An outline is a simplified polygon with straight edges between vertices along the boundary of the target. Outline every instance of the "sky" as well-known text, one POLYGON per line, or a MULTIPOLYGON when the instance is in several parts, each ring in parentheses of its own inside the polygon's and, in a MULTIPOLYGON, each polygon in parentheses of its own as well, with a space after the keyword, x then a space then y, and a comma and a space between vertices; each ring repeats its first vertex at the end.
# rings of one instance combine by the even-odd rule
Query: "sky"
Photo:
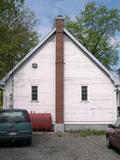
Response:
MULTIPOLYGON (((41 38, 48 34, 51 31, 53 23, 54 23, 55 19, 56 16, 57 18, 57 15, 69 16, 70 17, 73 19, 75 18, 75 16, 79 14, 81 10, 83 10, 85 6, 88 2, 93 2, 93 0, 26 0, 26 7, 27 7, 35 14, 36 18, 38 18, 40 22, 37 26, 36 29, 39 34, 41 34, 41 38)), ((120 10, 120 0, 94 0, 95 3, 99 5, 99 4, 104 5, 111 9, 114 8, 116 8, 120 10)), ((120 40, 120 32, 116 37, 117 40, 120 40)), ((118 65, 120 66, 120 62, 118 65)))
MULTIPOLYGON (((35 15, 40 21, 39 25, 37 27, 37 31, 44 36, 49 32, 50 32, 51 29, 54 21, 57 16, 57 15, 61 15, 65 16, 67 15, 74 19, 75 16, 79 14, 82 9, 84 9, 85 5, 89 2, 92 2, 93 0, 26 0, 26 6, 32 11, 33 11, 35 15)), ((96 3, 97 4, 101 4, 107 6, 109 8, 115 8, 120 9, 120 0, 94 0, 96 3)))

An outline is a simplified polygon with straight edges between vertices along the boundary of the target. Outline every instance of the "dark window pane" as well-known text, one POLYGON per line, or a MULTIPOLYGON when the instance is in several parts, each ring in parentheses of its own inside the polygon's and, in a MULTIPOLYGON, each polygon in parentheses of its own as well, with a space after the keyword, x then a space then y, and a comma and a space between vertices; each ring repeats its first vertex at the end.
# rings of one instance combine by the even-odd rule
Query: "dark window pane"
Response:
POLYGON ((37 94, 32 94, 32 100, 37 100, 37 94))
POLYGON ((81 89, 81 100, 83 101, 87 101, 87 86, 82 86, 81 89))
POLYGON ((38 87, 36 86, 32 86, 32 100, 38 100, 38 87))

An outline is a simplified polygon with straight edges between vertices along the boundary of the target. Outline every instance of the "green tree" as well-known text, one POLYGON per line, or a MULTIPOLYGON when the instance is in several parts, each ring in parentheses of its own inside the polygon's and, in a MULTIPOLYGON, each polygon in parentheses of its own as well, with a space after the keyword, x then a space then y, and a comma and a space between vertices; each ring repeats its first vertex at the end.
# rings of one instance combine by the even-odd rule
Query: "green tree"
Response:
POLYGON ((0 79, 17 63, 38 43, 38 35, 37 33, 34 29, 37 23, 37 21, 33 13, 25 7, 24 2, 24 0, 0 0, 0 79))
POLYGON ((109 9, 105 6, 99 5, 101 6, 98 6, 94 3, 96 2, 92 2, 88 3, 78 16, 76 16, 74 20, 72 20, 68 17, 66 17, 65 22, 65 27, 75 36, 77 40, 83 44, 92 54, 110 70, 113 70, 113 68, 117 63, 119 58, 118 53, 119 43, 115 41, 116 42, 112 42, 112 37, 113 39, 116 35, 116 33, 120 31, 120 12, 116 9, 109 9))

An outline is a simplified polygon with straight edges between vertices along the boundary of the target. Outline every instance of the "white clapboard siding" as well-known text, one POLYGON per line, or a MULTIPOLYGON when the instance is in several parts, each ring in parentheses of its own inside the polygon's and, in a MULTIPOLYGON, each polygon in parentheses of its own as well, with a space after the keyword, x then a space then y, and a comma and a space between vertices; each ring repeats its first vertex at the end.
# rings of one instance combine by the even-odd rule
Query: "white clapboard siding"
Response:
MULTIPOLYGON (((14 108, 22 108, 27 109, 30 113, 30 111, 34 111, 40 113, 51 113, 52 115, 52 120, 55 121, 55 36, 53 37, 47 42, 46 42, 44 46, 37 51, 33 56, 18 69, 14 76, 14 108), (32 102, 31 99, 31 86, 33 85, 37 85, 38 87, 38 102, 32 102), (33 69, 32 67, 32 63, 36 63, 38 64, 38 68, 37 69, 33 69)), ((8 82, 5 87, 4 95, 4 108, 9 108, 10 102, 10 93, 12 93, 10 80, 8 80, 8 82)))
MULTIPOLYGON (((86 54, 75 45, 75 43, 66 36, 64 36, 64 97, 64 123, 67 124, 107 124, 115 121, 116 117, 116 109, 115 88, 112 81, 108 78, 106 74, 92 61, 88 58, 86 54), (82 102, 80 98, 81 96, 80 89, 82 85, 88 86, 88 102, 82 102)), ((14 108, 23 108, 29 111, 33 111, 37 113, 51 113, 53 124, 55 121, 55 47, 55 35, 47 42, 30 58, 15 72, 14 77, 14 108), (38 102, 31 102, 31 85, 38 85, 38 102), (38 63, 38 69, 32 69, 32 63, 38 63)), ((4 108, 9 108, 10 104, 10 93, 12 93, 12 87, 10 78, 5 85, 4 96, 4 108)))
POLYGON ((112 82, 101 69, 88 58, 85 53, 81 50, 66 36, 64 38, 65 42, 64 51, 64 59, 65 63, 64 68, 65 68, 64 75, 64 82, 65 86, 64 95, 65 95, 64 102, 64 116, 65 124, 97 124, 95 123, 100 124, 104 123, 103 124, 115 121, 116 112, 115 105, 115 88, 112 82), (88 86, 88 101, 86 102, 82 102, 80 98, 81 94, 81 90, 80 89, 82 85, 84 85, 88 86))

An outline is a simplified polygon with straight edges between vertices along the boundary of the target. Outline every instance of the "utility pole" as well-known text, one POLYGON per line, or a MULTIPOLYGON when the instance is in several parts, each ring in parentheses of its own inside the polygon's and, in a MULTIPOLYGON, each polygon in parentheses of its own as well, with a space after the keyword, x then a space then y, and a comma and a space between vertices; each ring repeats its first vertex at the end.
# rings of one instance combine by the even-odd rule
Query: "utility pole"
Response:
POLYGON ((3 91, 0 87, 0 110, 2 108, 3 104, 3 91))
MULTIPOLYGON (((14 73, 12 73, 11 80, 11 87, 10 100, 10 108, 12 108, 13 110, 14 106, 14 73)), ((13 59, 12 64, 12 68, 14 68, 15 64, 15 56, 13 55, 12 61, 13 59)))
MULTIPOLYGON (((120 90, 118 88, 118 94, 117 92, 118 96, 118 104, 117 108, 118 116, 120 116, 120 90)), ((119 82, 120 80, 120 68, 116 70, 118 71, 116 72, 118 76, 119 82)))

